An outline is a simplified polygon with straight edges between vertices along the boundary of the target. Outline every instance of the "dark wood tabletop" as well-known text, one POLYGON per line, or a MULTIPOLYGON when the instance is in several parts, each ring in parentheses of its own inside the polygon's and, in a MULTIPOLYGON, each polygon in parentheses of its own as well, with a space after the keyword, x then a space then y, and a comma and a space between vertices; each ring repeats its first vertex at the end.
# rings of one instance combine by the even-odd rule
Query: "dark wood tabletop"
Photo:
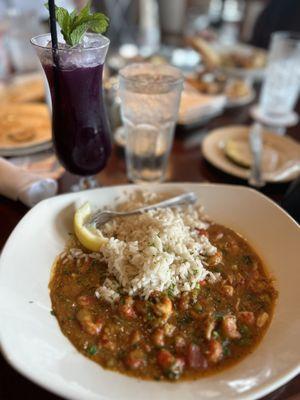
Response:
MULTIPOLYGON (((230 176, 218 170, 205 161, 201 153, 201 141, 207 132, 213 128, 235 124, 250 124, 249 107, 244 107, 233 110, 229 110, 203 127, 188 131, 181 127, 177 128, 173 147, 170 159, 167 177, 167 181, 184 182, 206 182, 239 184, 246 185, 245 181, 230 176)), ((17 400, 21 398, 25 400, 59 400, 59 398, 37 386, 21 376, 0 356, 0 400, 17 400)), ((6 240, 16 225, 28 210, 25 206, 20 203, 0 197, 0 250, 4 245, 6 240)), ((115 147, 111 158, 106 169, 98 177, 100 183, 105 186, 127 183, 123 150, 115 147)), ((300 400, 300 375, 286 385, 264 398, 264 400, 300 400)), ((262 192, 277 202, 281 201, 288 187, 288 184, 269 184, 263 188, 262 192)), ((59 181, 59 188, 60 194, 69 191, 71 185, 78 178, 65 173, 59 181)), ((300 123, 298 125, 288 129, 288 134, 300 142, 300 123)), ((296 109, 300 112, 300 103, 296 109)))

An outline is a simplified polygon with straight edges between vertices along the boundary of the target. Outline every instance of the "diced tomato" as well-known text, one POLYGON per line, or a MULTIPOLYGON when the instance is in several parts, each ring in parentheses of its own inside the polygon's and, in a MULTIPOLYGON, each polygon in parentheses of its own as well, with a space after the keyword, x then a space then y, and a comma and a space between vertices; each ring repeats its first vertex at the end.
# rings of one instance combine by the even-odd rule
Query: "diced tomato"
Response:
POLYGON ((137 317, 137 316, 132 306, 131 306, 124 304, 119 306, 119 312, 121 316, 127 319, 133 319, 137 317))
POLYGON ((199 228, 195 228, 196 232, 197 231, 200 236, 204 236, 208 237, 209 235, 209 234, 207 230, 202 228, 203 229, 199 228))
POLYGON ((160 367, 164 369, 166 369, 170 368, 175 361, 175 357, 168 351, 164 349, 163 349, 159 351, 157 355, 157 362, 160 367))
POLYGON ((142 350, 138 349, 136 349, 132 351, 126 356, 125 361, 126 365, 131 369, 138 369, 144 367, 146 364, 145 356, 142 350))
POLYGON ((253 325, 255 321, 255 317, 253 312, 247 311, 242 311, 238 313, 238 319, 242 322, 248 325, 253 325))
POLYGON ((103 334, 100 339, 98 345, 100 348, 103 347, 108 350, 113 351, 116 349, 116 343, 110 339, 108 335, 104 334, 103 334))
POLYGON ((96 297, 87 295, 82 295, 78 297, 77 301, 78 305, 85 307, 91 306, 92 305, 96 303, 97 301, 96 297))
POLYGON ((206 358, 202 354, 198 345, 190 343, 187 349, 186 359, 187 363, 187 364, 190 368, 199 369, 206 369, 208 365, 206 358))
POLYGON ((200 281, 199 282, 200 286, 204 287, 205 286, 207 285, 207 282, 204 280, 200 281))

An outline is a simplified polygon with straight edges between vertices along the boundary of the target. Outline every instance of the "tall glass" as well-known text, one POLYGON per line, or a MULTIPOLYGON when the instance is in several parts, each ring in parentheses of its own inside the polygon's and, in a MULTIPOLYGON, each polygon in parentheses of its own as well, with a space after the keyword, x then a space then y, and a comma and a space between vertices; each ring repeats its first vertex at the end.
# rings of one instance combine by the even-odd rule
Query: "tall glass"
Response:
POLYGON ((146 63, 128 65, 120 71, 120 83, 121 113, 126 135, 126 162, 128 178, 134 182, 158 182, 164 179, 169 155, 172 144, 175 125, 177 120, 180 98, 183 85, 183 78, 181 72, 176 68, 166 65, 154 65, 146 63))
MULTIPOLYGON (((59 46, 58 55, 58 66, 53 63, 53 53, 50 34, 41 35, 30 40, 35 48, 48 80, 52 102, 52 131, 54 148, 59 160, 66 170, 74 174, 87 177, 96 174, 104 168, 111 153, 111 145, 108 122, 105 110, 102 92, 102 79, 103 67, 110 40, 99 34, 87 33, 84 37, 82 45, 71 48, 63 44, 59 46)), ((93 186, 91 179, 89 185, 93 186)))
POLYGON ((300 34, 289 32, 277 32, 272 35, 269 58, 268 65, 266 71, 265 78, 260 97, 260 106, 261 112, 265 115, 276 119, 291 113, 298 98, 300 86, 300 34))

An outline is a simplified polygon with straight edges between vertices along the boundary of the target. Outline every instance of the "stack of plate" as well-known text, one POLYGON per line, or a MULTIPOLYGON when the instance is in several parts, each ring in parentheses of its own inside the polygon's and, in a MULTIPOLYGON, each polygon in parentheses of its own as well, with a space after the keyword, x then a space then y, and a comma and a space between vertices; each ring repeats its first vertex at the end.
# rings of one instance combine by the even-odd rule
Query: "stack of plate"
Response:
POLYGON ((44 102, 45 96, 45 84, 43 76, 39 73, 20 75, 15 77, 7 84, 2 86, 0 92, 0 156, 22 156, 36 153, 51 148, 52 144, 51 137, 51 128, 50 117, 48 109, 44 102))
POLYGON ((16 156, 32 154, 51 148, 52 144, 51 137, 51 123, 48 108, 45 104, 39 103, 20 103, 6 102, 1 104, 0 111, 0 156, 16 156))

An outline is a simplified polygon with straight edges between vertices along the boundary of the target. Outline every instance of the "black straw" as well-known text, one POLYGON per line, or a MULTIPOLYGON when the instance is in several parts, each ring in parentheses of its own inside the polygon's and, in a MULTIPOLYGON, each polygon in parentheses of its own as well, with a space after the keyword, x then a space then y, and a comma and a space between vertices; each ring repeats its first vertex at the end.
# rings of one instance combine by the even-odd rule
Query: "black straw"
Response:
POLYGON ((48 0, 48 3, 50 18, 49 17, 50 23, 50 28, 52 45, 53 53, 53 61, 55 66, 58 67, 59 62, 58 53, 58 42, 56 24, 55 2, 55 1, 56 0, 48 0))

